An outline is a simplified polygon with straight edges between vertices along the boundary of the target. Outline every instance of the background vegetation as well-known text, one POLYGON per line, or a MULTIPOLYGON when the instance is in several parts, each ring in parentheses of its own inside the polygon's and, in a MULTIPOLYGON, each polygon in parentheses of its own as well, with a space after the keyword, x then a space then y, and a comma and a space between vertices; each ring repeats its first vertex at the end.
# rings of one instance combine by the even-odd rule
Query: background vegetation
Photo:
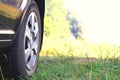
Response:
MULTIPOLYGON (((117 45, 112 45, 106 42, 104 42, 100 44, 94 43, 90 43, 85 39, 84 32, 84 27, 81 23, 80 25, 81 29, 82 30, 78 31, 78 35, 83 35, 81 36, 75 37, 71 30, 71 27, 75 26, 71 23, 74 21, 79 21, 75 15, 70 12, 70 16, 71 18, 67 20, 66 18, 69 12, 69 11, 64 8, 63 3, 64 0, 47 0, 46 3, 46 7, 45 26, 43 47, 40 55, 41 55, 38 69, 37 74, 34 75, 31 79, 31 80, 35 79, 33 80, 119 80, 120 78, 120 64, 119 66, 120 60, 119 61, 120 54, 120 47, 117 45)), ((77 23, 74 25, 76 26, 77 23)))
POLYGON ((120 53, 120 46, 116 45, 112 45, 106 42, 100 44, 94 43, 90 43, 85 39, 84 32, 84 26, 79 20, 76 16, 75 14, 74 14, 70 11, 65 9, 63 5, 64 0, 46 0, 46 11, 45 22, 44 37, 42 50, 40 54, 40 58, 37 72, 31 77, 27 79, 32 80, 120 80, 120 59, 119 61, 120 53), (77 38, 76 36, 77 34, 77 38))
MULTIPOLYGON (((53 0, 48 0, 50 1, 46 1, 46 8, 45 25, 44 38, 43 42, 44 41, 42 50, 41 55, 49 55, 53 56, 58 55, 58 53, 62 55, 66 54, 75 53, 80 54, 76 52, 73 51, 76 51, 80 49, 81 49, 81 48, 82 42, 81 44, 82 38, 81 40, 79 35, 80 35, 82 30, 79 30, 75 27, 78 27, 76 26, 77 24, 79 28, 78 22, 77 22, 78 20, 72 13, 68 11, 64 8, 63 3, 64 0, 57 0, 59 1, 53 0), (72 32, 73 31, 78 35, 77 40, 76 38, 72 32), (75 32, 75 30, 78 30, 78 31, 75 32), (70 19, 67 18, 71 17, 70 18, 70 19), (72 27, 75 26, 74 28, 72 27)), ((81 24, 80 27, 82 26, 81 24)))
POLYGON ((82 57, 93 57, 100 58, 98 57, 106 58, 110 57, 110 58, 114 56, 115 58, 119 57, 120 50, 118 45, 112 45, 106 42, 100 43, 102 44, 94 43, 90 43, 85 39, 84 32, 85 31, 84 26, 79 20, 78 17, 69 10, 65 9, 64 5, 63 4, 64 0, 47 0, 46 3, 46 9, 45 24, 44 37, 42 50, 41 55, 44 56, 48 55, 49 56, 57 56, 58 54, 61 55, 73 56, 82 57), (78 35, 77 39, 72 31, 75 31, 74 29, 81 29, 78 31, 76 31, 76 34, 78 34, 78 35), (79 28, 76 28, 77 26, 79 28), (74 26, 75 28, 73 28, 74 26), (72 27, 72 30, 71 29, 72 27))

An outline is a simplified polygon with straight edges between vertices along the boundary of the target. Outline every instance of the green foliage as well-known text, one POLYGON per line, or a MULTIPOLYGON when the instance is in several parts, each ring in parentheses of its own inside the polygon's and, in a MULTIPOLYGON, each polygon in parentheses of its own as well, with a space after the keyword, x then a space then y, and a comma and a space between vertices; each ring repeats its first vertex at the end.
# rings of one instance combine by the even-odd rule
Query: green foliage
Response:
POLYGON ((37 74, 36 74, 30 79, 33 80, 119 80, 120 78, 120 60, 118 59, 100 59, 90 58, 86 58, 70 57, 60 56, 58 57, 41 57, 41 58, 39 62, 39 66, 38 69, 39 67, 37 74))

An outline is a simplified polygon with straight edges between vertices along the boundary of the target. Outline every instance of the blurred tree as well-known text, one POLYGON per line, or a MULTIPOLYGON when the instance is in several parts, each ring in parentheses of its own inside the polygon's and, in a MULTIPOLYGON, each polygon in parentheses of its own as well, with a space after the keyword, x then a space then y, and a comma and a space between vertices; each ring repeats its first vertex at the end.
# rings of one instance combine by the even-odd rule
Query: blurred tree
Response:
POLYGON ((54 5, 53 6, 52 0, 47 0, 46 3, 46 16, 50 16, 54 5))
POLYGON ((83 39, 82 34, 83 30, 82 32, 82 25, 80 21, 79 19, 78 21, 78 17, 77 19, 71 11, 68 11, 66 15, 66 20, 69 21, 70 26, 70 30, 73 35, 76 39, 79 38, 83 39))
POLYGON ((68 21, 67 23, 65 19, 66 15, 66 11, 64 7, 63 6, 63 1, 65 0, 47 0, 46 3, 46 9, 45 24, 45 34, 46 36, 50 36, 63 37, 64 35, 64 37, 70 34, 69 27, 68 21))

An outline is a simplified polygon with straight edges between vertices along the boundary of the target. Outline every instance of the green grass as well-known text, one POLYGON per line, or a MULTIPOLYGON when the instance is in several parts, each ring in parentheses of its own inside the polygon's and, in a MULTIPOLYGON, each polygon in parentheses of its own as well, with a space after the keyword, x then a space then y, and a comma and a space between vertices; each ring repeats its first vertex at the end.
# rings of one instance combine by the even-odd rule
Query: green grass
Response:
POLYGON ((41 57, 39 63, 37 73, 33 75, 34 76, 30 79, 33 80, 120 80, 120 60, 118 59, 103 59, 87 58, 70 57, 66 57, 60 56, 62 57, 41 57))
POLYGON ((77 40, 73 38, 70 37, 66 38, 56 38, 44 37, 44 41, 41 53, 40 62, 39 60, 38 70, 36 74, 30 79, 33 80, 120 80, 120 46, 118 45, 112 45, 108 43, 100 43, 102 44, 93 43, 91 44, 84 40, 77 40))

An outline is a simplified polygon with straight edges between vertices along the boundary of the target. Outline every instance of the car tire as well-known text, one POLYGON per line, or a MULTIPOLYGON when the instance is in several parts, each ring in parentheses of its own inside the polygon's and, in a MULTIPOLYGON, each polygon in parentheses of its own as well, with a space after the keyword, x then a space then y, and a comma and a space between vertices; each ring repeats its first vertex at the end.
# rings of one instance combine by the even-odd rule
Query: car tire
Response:
POLYGON ((33 0, 31 0, 31 2, 25 14, 25 16, 22 22, 19 26, 20 26, 20 31, 19 29, 17 36, 16 34, 16 38, 14 42, 7 52, 8 52, 7 54, 10 68, 11 70, 12 78, 13 76, 14 80, 22 79, 28 76, 30 76, 36 71, 39 57, 39 53, 41 45, 41 23, 39 10, 37 5, 35 1, 33 0))

